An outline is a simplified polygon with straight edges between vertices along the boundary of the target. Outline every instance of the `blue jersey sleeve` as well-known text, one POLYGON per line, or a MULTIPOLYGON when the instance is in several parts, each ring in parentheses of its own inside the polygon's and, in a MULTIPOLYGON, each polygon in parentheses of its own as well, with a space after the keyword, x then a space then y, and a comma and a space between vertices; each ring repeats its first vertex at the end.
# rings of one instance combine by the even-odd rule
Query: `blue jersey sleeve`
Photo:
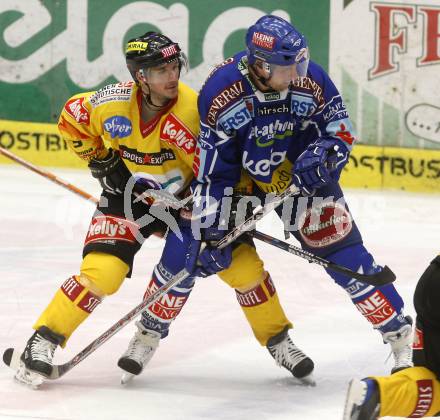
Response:
MULTIPOLYGON (((344 102, 338 90, 326 72, 320 66, 315 63, 311 63, 310 70, 311 80, 308 82, 316 85, 312 87, 315 93, 316 107, 315 111, 311 116, 311 122, 315 124, 321 138, 333 139, 342 142, 347 149, 351 151, 356 139, 355 131, 344 102)), ((307 81, 302 82, 307 83, 307 81)))

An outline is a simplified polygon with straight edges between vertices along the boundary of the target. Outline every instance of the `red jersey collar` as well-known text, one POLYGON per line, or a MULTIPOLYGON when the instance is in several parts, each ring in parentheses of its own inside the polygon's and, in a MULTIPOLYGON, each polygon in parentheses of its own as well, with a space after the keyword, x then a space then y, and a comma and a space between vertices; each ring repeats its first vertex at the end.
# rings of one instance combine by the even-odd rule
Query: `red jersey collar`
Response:
POLYGON ((166 108, 162 109, 154 118, 146 122, 142 121, 142 92, 140 87, 137 92, 137 101, 139 113, 139 125, 140 131, 143 137, 144 138, 148 136, 154 129, 158 123, 161 117, 171 109, 177 101, 177 98, 173 99, 166 108))

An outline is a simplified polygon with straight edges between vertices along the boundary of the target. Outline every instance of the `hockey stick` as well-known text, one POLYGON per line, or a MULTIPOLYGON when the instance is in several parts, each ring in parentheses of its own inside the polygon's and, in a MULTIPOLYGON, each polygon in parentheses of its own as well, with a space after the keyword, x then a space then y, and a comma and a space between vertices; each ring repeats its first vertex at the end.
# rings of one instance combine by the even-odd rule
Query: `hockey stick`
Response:
MULTIPOLYGON (((155 292, 148 297, 122 318, 114 324, 69 361, 61 365, 54 365, 51 376, 47 379, 58 379, 91 354, 104 343, 136 317, 143 309, 160 298, 175 285, 186 279, 191 274, 184 268, 170 280, 155 292)), ((228 233, 222 240, 218 242, 217 247, 221 249, 230 244, 247 231, 254 228, 258 220, 280 205, 290 196, 298 193, 298 189, 294 186, 291 186, 278 196, 272 196, 270 201, 263 206, 261 205, 257 206, 252 215, 241 224, 228 233)), ((21 353, 17 350, 9 347, 3 354, 3 362, 15 371, 19 370, 21 353)))
MULTIPOLYGON (((373 285, 375 281, 385 281, 386 283, 394 281, 395 277, 391 270, 386 265, 381 278, 377 277, 379 273, 372 276, 356 273, 344 267, 331 263, 301 249, 282 242, 268 235, 263 239, 264 234, 257 232, 255 237, 266 242, 285 250, 288 252, 306 259, 310 262, 316 263, 339 272, 373 285), (290 250, 285 248, 291 246, 290 250), (258 238, 256 235, 261 235, 258 238), (275 242, 278 241, 278 246, 275 242)), ((38 167, 13 154, 0 146, 0 152, 11 159, 76 194, 96 204, 98 200, 83 190, 49 172, 38 167)), ((165 191, 149 190, 141 195, 137 193, 137 201, 148 196, 159 200, 166 205, 175 208, 183 208, 191 199, 191 195, 183 200, 179 200, 173 195, 165 191)))
MULTIPOLYGON (((23 166, 70 191, 91 202, 96 205, 100 200, 81 189, 59 177, 48 171, 41 168, 25 160, 0 146, 0 153, 23 166)), ((172 194, 165 191, 159 191, 152 189, 148 189, 141 194, 137 192, 133 191, 133 194, 137 197, 135 202, 141 201, 147 197, 150 197, 158 200, 162 203, 170 207, 179 206, 175 208, 183 208, 192 197, 188 197, 182 200, 178 200, 172 194)))
MULTIPOLYGON (((373 285, 382 285, 395 281, 394 273, 386 265, 381 272, 371 275, 360 274, 346 268, 330 262, 301 249, 259 232, 255 232, 255 234, 251 233, 251 235, 262 241, 269 243, 295 255, 306 259, 311 262, 321 265, 325 268, 329 268, 333 270, 373 285)), ((40 168, 28 162, 12 153, 0 146, 0 153, 6 156, 20 164, 76 194, 96 204, 98 200, 83 190, 47 171, 40 168)), ((190 196, 184 200, 180 201, 170 194, 164 191, 149 190, 145 193, 137 196, 139 201, 145 195, 155 198, 161 201, 166 205, 176 208, 183 207, 191 200, 190 196)), ((288 192, 288 196, 293 194, 288 192)))
POLYGON ((44 177, 68 190, 90 201, 96 205, 99 201, 94 197, 83 190, 64 180, 58 177, 52 173, 34 165, 0 146, 0 153, 5 156, 27 168, 36 173, 44 177))
MULTIPOLYGON (((271 245, 275 246, 301 258, 305 259, 311 263, 314 263, 322 266, 327 269, 340 273, 375 286, 382 286, 394 282, 396 278, 396 276, 388 266, 384 266, 380 272, 372 274, 364 274, 358 273, 348 268, 329 261, 310 252, 277 239, 267 234, 255 230, 251 230, 246 234, 271 245)), ((175 208, 182 207, 187 204, 188 196, 184 203, 174 197, 164 196, 164 200, 174 205, 175 208)), ((158 198, 161 199, 163 191, 157 191, 158 198)))
MULTIPOLYGON (((70 191, 95 204, 97 204, 99 200, 83 190, 68 182, 48 171, 29 162, 0 146, 0 153, 36 173, 44 177, 70 191)), ((158 191, 153 189, 149 189, 141 194, 134 192, 132 193, 137 197, 136 201, 139 201, 147 197, 151 197, 159 200, 166 205, 172 207, 178 204, 180 208, 185 206, 186 202, 190 200, 190 197, 180 201, 176 199, 173 195, 165 191, 158 191)))
POLYGON ((394 282, 396 276, 388 266, 384 266, 380 272, 372 274, 363 274, 355 272, 345 267, 329 261, 323 258, 317 256, 312 253, 295 246, 283 241, 277 239, 264 233, 256 231, 252 231, 247 234, 266 243, 272 245, 299 257, 305 259, 311 263, 314 263, 320 265, 325 268, 345 275, 349 277, 354 278, 371 285, 376 286, 382 286, 394 282))

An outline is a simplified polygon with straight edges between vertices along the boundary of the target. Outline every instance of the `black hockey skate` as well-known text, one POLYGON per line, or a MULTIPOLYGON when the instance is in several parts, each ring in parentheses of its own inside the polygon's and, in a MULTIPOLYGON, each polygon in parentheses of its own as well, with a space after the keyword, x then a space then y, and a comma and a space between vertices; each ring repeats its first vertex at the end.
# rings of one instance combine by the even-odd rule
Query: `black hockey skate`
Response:
POLYGON ((368 380, 360 380, 354 379, 350 381, 347 393, 343 417, 343 420, 377 420, 380 413, 380 397, 378 388, 375 381, 370 379, 368 380))
POLYGON ((293 376, 305 384, 314 386, 315 382, 312 374, 314 367, 313 361, 302 352, 292 341, 288 333, 288 327, 285 327, 281 332, 268 340, 267 348, 272 357, 274 358, 278 365, 283 367, 292 373, 293 376))
POLYGON ((43 382, 44 378, 50 377, 53 367, 53 358, 55 350, 66 338, 61 335, 57 334, 52 331, 46 326, 41 326, 29 339, 20 359, 20 366, 15 376, 18 381, 34 387, 38 387, 43 382))

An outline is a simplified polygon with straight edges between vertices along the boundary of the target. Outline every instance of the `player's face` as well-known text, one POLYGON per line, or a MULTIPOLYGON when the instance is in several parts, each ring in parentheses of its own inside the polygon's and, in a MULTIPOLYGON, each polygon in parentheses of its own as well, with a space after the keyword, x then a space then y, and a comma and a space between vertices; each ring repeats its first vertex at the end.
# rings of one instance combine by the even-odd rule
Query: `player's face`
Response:
POLYGON ((295 63, 291 65, 287 66, 271 65, 271 76, 267 84, 273 89, 277 91, 282 91, 288 88, 291 83, 299 77, 295 63))
POLYGON ((150 90, 150 95, 168 100, 177 97, 178 89, 178 84, 180 73, 178 60, 173 62, 164 64, 143 70, 143 75, 146 83, 147 83, 150 90))

